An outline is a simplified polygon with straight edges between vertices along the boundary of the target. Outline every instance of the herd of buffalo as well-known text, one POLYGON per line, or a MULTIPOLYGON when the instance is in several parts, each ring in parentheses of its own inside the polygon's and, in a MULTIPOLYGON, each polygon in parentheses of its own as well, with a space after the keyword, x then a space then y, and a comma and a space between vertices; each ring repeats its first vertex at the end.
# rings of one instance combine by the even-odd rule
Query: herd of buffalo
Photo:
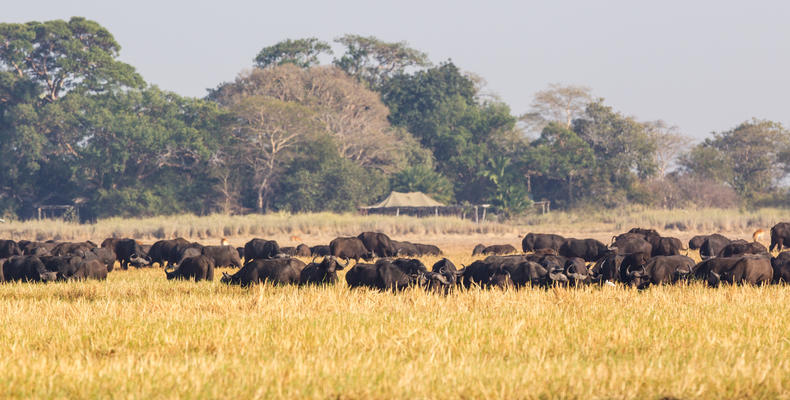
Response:
POLYGON ((384 290, 399 290, 412 286, 445 293, 457 287, 507 287, 603 284, 618 282, 640 288, 695 279, 717 286, 721 283, 758 285, 770 283, 790 282, 790 251, 782 252, 783 248, 790 247, 790 223, 779 223, 772 228, 770 250, 757 241, 731 240, 719 234, 696 236, 689 241, 687 247, 677 238, 661 236, 656 230, 636 228, 614 237, 609 245, 594 239, 574 239, 552 234, 529 233, 522 240, 522 253, 510 245, 476 246, 471 254, 486 256, 460 268, 444 257, 428 269, 417 257, 426 255, 442 256, 441 249, 432 245, 395 241, 382 233, 366 232, 354 237, 340 237, 323 246, 280 247, 276 241, 255 238, 238 249, 227 245, 206 246, 183 239, 160 240, 149 246, 143 245, 132 239, 108 238, 99 245, 89 242, 23 241, 0 240, 0 281, 39 281, 105 279, 118 262, 123 269, 162 265, 167 279, 213 280, 215 267, 239 268, 234 275, 223 273, 221 282, 246 286, 267 281, 274 284, 335 284, 338 280, 337 271, 347 268, 352 258, 356 262, 344 276, 350 288, 369 287, 384 290), (699 250, 702 261, 698 263, 682 253, 690 249, 699 250), (295 257, 313 257, 308 264, 295 257), (770 256, 776 247, 780 253, 775 257, 770 256))

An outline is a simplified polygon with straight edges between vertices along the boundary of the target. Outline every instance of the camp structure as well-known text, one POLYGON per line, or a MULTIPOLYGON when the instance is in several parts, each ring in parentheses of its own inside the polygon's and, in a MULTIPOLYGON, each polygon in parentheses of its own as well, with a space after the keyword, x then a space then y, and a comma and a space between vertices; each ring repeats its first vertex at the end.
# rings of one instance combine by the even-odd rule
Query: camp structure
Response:
POLYGON ((400 214, 419 216, 458 215, 460 210, 459 206, 447 206, 435 200, 421 192, 413 192, 405 193, 392 191, 385 199, 374 205, 359 208, 360 212, 364 214, 375 214, 402 215, 400 214))

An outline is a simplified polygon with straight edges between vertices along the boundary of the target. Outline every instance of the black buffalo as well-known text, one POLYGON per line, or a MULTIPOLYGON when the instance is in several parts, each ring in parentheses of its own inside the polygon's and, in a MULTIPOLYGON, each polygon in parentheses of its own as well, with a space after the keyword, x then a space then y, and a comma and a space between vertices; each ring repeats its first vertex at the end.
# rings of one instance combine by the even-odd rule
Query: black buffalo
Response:
POLYGON ((335 284, 338 279, 336 271, 344 269, 348 265, 348 261, 344 264, 339 262, 338 258, 331 256, 325 256, 320 263, 315 263, 315 259, 304 267, 300 273, 299 284, 301 285, 316 284, 335 284))
POLYGON ((720 257, 729 257, 744 254, 759 254, 768 253, 768 249, 763 245, 757 242, 748 242, 744 240, 735 240, 723 247, 718 255, 720 257))
POLYGON ((683 245, 680 239, 672 237, 658 237, 652 236, 647 239, 652 248, 651 257, 662 256, 670 256, 679 255, 681 250, 686 250, 683 245))
POLYGON ((465 267, 463 272, 462 281, 463 286, 468 289, 474 285, 484 288, 498 287, 499 288, 506 288, 514 285, 513 284, 509 271, 506 270, 503 265, 486 260, 475 261, 471 264, 465 267))
POLYGON ((179 279, 193 279, 196 281, 204 280, 213 281, 215 266, 214 259, 208 256, 202 255, 198 255, 199 256, 185 258, 174 271, 168 271, 168 268, 165 268, 166 277, 168 280, 179 279))
POLYGON ((267 282, 278 285, 291 284, 298 284, 301 272, 305 268, 305 263, 295 258, 276 258, 274 259, 256 259, 246 263, 239 271, 232 275, 223 272, 223 276, 221 282, 228 284, 232 284, 244 286, 267 282))
POLYGON ((362 241, 356 237, 339 237, 331 241, 329 246, 330 248, 330 255, 343 259, 353 259, 357 261, 360 259, 369 260, 373 259, 375 256, 371 251, 367 249, 362 241))
POLYGON ((240 268, 242 264, 237 251, 232 246, 206 246, 201 249, 201 254, 212 259, 215 267, 231 267, 240 268))
POLYGON ((131 265, 137 268, 150 265, 150 260, 142 246, 134 239, 127 239, 118 239, 115 243, 115 247, 114 249, 117 259, 120 263, 123 269, 128 269, 128 266, 131 265))
POLYGON ((724 247, 730 244, 731 240, 719 234, 712 234, 705 239, 700 247, 699 252, 702 259, 704 260, 709 258, 718 256, 724 247))
POLYGON ((596 261, 605 255, 609 250, 605 244, 595 239, 583 239, 567 238, 560 248, 558 254, 568 258, 577 257, 587 261, 596 261))
POLYGON ((397 256, 414 257, 421 255, 418 249, 413 243, 405 241, 398 241, 392 240, 392 243, 396 250, 397 256))
POLYGON ((474 256, 477 255, 481 255, 486 246, 482 244, 477 244, 473 249, 472 255, 474 256))
POLYGON ((61 256, 74 255, 82 257, 93 248, 97 247, 95 244, 89 241, 84 242, 65 242, 59 243, 53 247, 50 253, 55 256, 61 256))
POLYGON ((688 243, 688 248, 692 250, 696 250, 700 249, 705 240, 711 235, 698 235, 691 238, 688 243))
POLYGON ((755 255, 749 254, 744 256, 735 257, 735 262, 731 264, 725 263, 713 264, 709 270, 707 275, 707 279, 710 286, 715 287, 724 282, 731 284, 745 284, 760 285, 771 282, 773 278, 773 270, 769 257, 761 255, 755 255))
POLYGON ((281 253, 279 245, 276 241, 257 238, 254 238, 245 244, 244 249, 245 262, 261 259, 271 259, 276 257, 281 253))
POLYGON ((650 259, 641 269, 634 271, 629 271, 628 276, 628 283, 633 286, 642 289, 652 285, 669 284, 677 282, 678 280, 690 277, 694 269, 695 265, 694 260, 686 256, 680 255, 673 255, 669 256, 657 256, 650 259))
POLYGON ((771 238, 770 251, 773 252, 775 247, 781 252, 785 247, 790 247, 790 223, 783 222, 777 224, 771 228, 771 238))
POLYGON ((547 234, 529 233, 522 239, 522 250, 525 252, 533 252, 542 249, 552 249, 556 252, 559 252, 559 249, 565 241, 564 237, 554 234, 547 234))
POLYGON ((398 255, 397 250, 392 241, 386 234, 375 232, 363 232, 356 237, 361 240, 367 250, 379 257, 393 257, 398 255))
POLYGON ((347 271, 345 278, 347 283, 350 288, 367 287, 377 288, 378 272, 376 265, 367 263, 357 263, 352 268, 347 271))
POLYGON ((441 250, 438 246, 427 244, 414 243, 414 245, 417 249, 421 257, 427 255, 431 256, 439 256, 443 254, 441 250))
POLYGON ((771 259, 771 262, 773 270, 773 276, 772 283, 790 283, 790 251, 786 251, 781 253, 776 257, 771 259))
POLYGON ((327 256, 331 255, 331 251, 330 246, 326 245, 318 245, 310 247, 310 256, 316 257, 320 257, 327 256))
POLYGON ((19 247, 18 243, 12 240, 0 240, 0 258, 7 258, 15 256, 23 255, 24 253, 20 247, 19 247))
POLYGON ((47 270, 41 260, 36 256, 26 256, 15 256, 8 259, 3 263, 3 277, 4 281, 28 281, 41 282, 54 281, 57 277, 57 273, 47 270))
POLYGON ((111 272, 113 270, 116 259, 116 255, 114 251, 109 248, 100 247, 98 248, 93 248, 90 252, 86 254, 85 259, 95 259, 105 265, 107 272, 111 272))
POLYGON ((487 255, 498 255, 513 254, 518 252, 514 246, 507 244, 503 245, 494 245, 488 246, 483 249, 482 254, 487 255))
POLYGON ((90 279, 99 280, 106 280, 108 273, 107 266, 99 260, 95 258, 91 259, 80 259, 75 263, 69 263, 68 266, 74 268, 68 268, 57 273, 57 280, 86 280, 90 279))
POLYGON ((164 266, 166 262, 170 264, 177 264, 183 257, 183 253, 188 247, 193 247, 192 243, 183 238, 177 238, 175 239, 159 240, 152 245, 148 253, 148 255, 152 263, 157 263, 161 266, 164 266))

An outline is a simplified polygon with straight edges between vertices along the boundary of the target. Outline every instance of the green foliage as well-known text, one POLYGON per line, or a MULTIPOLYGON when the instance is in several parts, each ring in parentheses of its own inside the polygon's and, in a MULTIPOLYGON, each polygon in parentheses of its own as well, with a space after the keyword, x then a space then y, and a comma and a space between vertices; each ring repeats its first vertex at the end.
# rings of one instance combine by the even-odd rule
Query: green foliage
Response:
POLYGON ((274 45, 263 48, 254 59, 255 65, 259 68, 264 68, 272 66, 287 64, 293 64, 305 69, 318 64, 318 56, 321 54, 332 54, 331 47, 325 42, 313 37, 293 40, 289 39, 279 42, 274 45))
POLYGON ((695 147, 681 159, 681 164, 689 173, 728 184, 739 194, 748 199, 754 199, 756 195, 772 191, 788 174, 790 166, 790 133, 780 123, 755 119, 741 124, 729 131, 714 133, 712 138, 707 139, 695 147))
POLYGON ((346 51, 339 59, 335 59, 333 63, 351 76, 366 84, 370 88, 376 89, 394 76, 405 73, 409 67, 427 67, 431 65, 426 54, 411 48, 404 42, 392 43, 384 42, 372 36, 365 37, 358 35, 347 34, 335 40, 346 47, 346 51))

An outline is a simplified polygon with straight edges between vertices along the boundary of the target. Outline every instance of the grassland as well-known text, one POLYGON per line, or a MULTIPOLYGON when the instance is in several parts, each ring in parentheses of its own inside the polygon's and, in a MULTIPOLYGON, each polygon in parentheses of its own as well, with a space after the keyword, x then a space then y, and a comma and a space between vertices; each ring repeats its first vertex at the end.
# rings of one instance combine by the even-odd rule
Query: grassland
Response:
MULTIPOLYGON (((7 283, 0 287, 0 398, 347 398, 351 399, 430 398, 443 399, 466 398, 786 398, 790 397, 790 286, 708 288, 695 284, 638 291, 621 287, 530 289, 515 291, 461 291, 443 296, 412 290, 397 294, 349 289, 345 286, 303 288, 262 285, 246 289, 213 282, 169 282, 160 269, 113 271, 106 282, 76 282, 49 284, 7 283)), ((581 216, 557 213, 523 220, 515 225, 488 223, 477 226, 458 220, 348 217, 334 215, 233 217, 177 217, 147 220, 106 220, 94 225, 10 224, 1 225, 0 237, 27 232, 83 240, 137 232, 144 241, 178 234, 196 239, 227 235, 236 245, 253 236, 271 237, 288 245, 293 234, 314 245, 339 234, 354 234, 363 230, 385 230, 397 238, 438 244, 458 265, 471 263, 470 248, 476 242, 517 244, 526 230, 558 232, 571 236, 604 238, 635 225, 660 228, 668 222, 696 223, 692 228, 668 232, 683 239, 729 222, 729 236, 748 237, 751 230, 789 219, 783 210, 766 210, 758 213, 706 210, 679 212, 635 211, 622 217, 593 214, 581 216)), ((427 256, 426 265, 438 260, 427 256)))
POLYGON ((439 297, 416 290, 395 294, 363 290, 350 291, 344 286, 307 288, 259 286, 247 289, 228 287, 217 282, 167 282, 160 270, 114 271, 107 282, 67 283, 40 285, 17 283, 0 286, 0 398, 561 398, 775 398, 788 397, 790 357, 790 290, 786 287, 726 287, 715 290, 700 286, 659 287, 640 292, 620 287, 506 291, 467 291, 439 297))

